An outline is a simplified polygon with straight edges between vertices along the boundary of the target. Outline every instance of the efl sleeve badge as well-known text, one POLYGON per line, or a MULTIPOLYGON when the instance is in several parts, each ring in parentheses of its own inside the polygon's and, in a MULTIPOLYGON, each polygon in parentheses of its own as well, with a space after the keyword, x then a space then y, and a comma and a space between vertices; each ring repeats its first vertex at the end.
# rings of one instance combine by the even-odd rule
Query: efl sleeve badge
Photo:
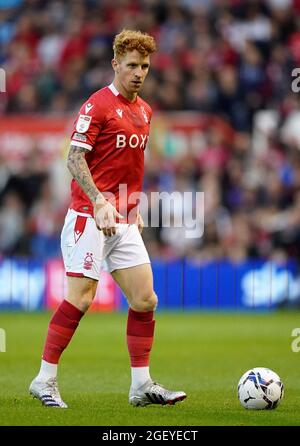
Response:
POLYGON ((85 133, 89 128, 92 118, 91 116, 85 115, 80 114, 76 124, 76 128, 77 132, 81 133, 85 133))

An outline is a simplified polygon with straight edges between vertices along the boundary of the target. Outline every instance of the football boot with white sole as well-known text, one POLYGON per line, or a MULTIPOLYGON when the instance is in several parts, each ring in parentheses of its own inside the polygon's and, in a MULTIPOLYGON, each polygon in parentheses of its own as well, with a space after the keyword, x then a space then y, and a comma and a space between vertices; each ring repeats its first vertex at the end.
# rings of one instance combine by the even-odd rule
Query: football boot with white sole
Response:
POLYGON ((145 406, 150 404, 154 404, 167 405, 165 404, 174 405, 176 402, 184 400, 187 396, 184 391, 171 391, 166 389, 161 385, 150 380, 143 385, 137 389, 130 387, 129 398, 129 403, 134 406, 145 406))
POLYGON ((35 398, 39 399, 43 405, 47 407, 65 408, 69 407, 62 399, 59 392, 56 378, 51 378, 46 381, 39 381, 35 378, 30 385, 29 389, 29 393, 35 398))

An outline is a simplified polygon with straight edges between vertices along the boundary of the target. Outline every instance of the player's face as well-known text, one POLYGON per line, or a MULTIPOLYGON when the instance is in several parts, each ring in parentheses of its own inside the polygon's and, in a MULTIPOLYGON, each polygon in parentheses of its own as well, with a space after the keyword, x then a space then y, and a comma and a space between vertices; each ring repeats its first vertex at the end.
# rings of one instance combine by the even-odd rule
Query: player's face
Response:
POLYGON ((113 61, 113 66, 115 73, 115 79, 117 83, 116 87, 119 89, 121 94, 123 94, 129 98, 135 97, 141 88, 145 79, 145 78, 148 73, 150 65, 150 57, 141 55, 136 49, 132 51, 127 53, 123 56, 117 60, 115 58, 113 61))

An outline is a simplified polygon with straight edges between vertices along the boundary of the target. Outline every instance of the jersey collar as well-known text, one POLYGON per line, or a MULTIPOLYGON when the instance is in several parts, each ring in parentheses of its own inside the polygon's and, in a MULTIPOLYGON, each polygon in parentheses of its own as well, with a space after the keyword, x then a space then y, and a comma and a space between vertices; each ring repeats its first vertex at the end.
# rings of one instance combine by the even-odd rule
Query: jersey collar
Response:
POLYGON ((132 102, 130 101, 121 94, 117 89, 113 83, 111 83, 108 87, 115 96, 117 96, 124 101, 129 104, 135 104, 137 101, 137 96, 135 100, 135 101, 132 102))
POLYGON ((108 87, 116 97, 117 96, 120 94, 118 90, 116 88, 112 82, 108 87))

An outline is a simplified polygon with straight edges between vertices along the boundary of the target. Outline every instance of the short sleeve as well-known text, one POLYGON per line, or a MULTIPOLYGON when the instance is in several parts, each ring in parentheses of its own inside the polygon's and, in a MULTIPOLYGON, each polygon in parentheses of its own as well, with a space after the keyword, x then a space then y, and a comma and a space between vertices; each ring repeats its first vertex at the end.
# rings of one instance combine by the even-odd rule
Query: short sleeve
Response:
POLYGON ((90 150, 92 149, 99 134, 103 125, 103 114, 100 109, 94 96, 91 96, 81 107, 76 119, 74 123, 73 130, 71 138, 71 144, 90 150))

